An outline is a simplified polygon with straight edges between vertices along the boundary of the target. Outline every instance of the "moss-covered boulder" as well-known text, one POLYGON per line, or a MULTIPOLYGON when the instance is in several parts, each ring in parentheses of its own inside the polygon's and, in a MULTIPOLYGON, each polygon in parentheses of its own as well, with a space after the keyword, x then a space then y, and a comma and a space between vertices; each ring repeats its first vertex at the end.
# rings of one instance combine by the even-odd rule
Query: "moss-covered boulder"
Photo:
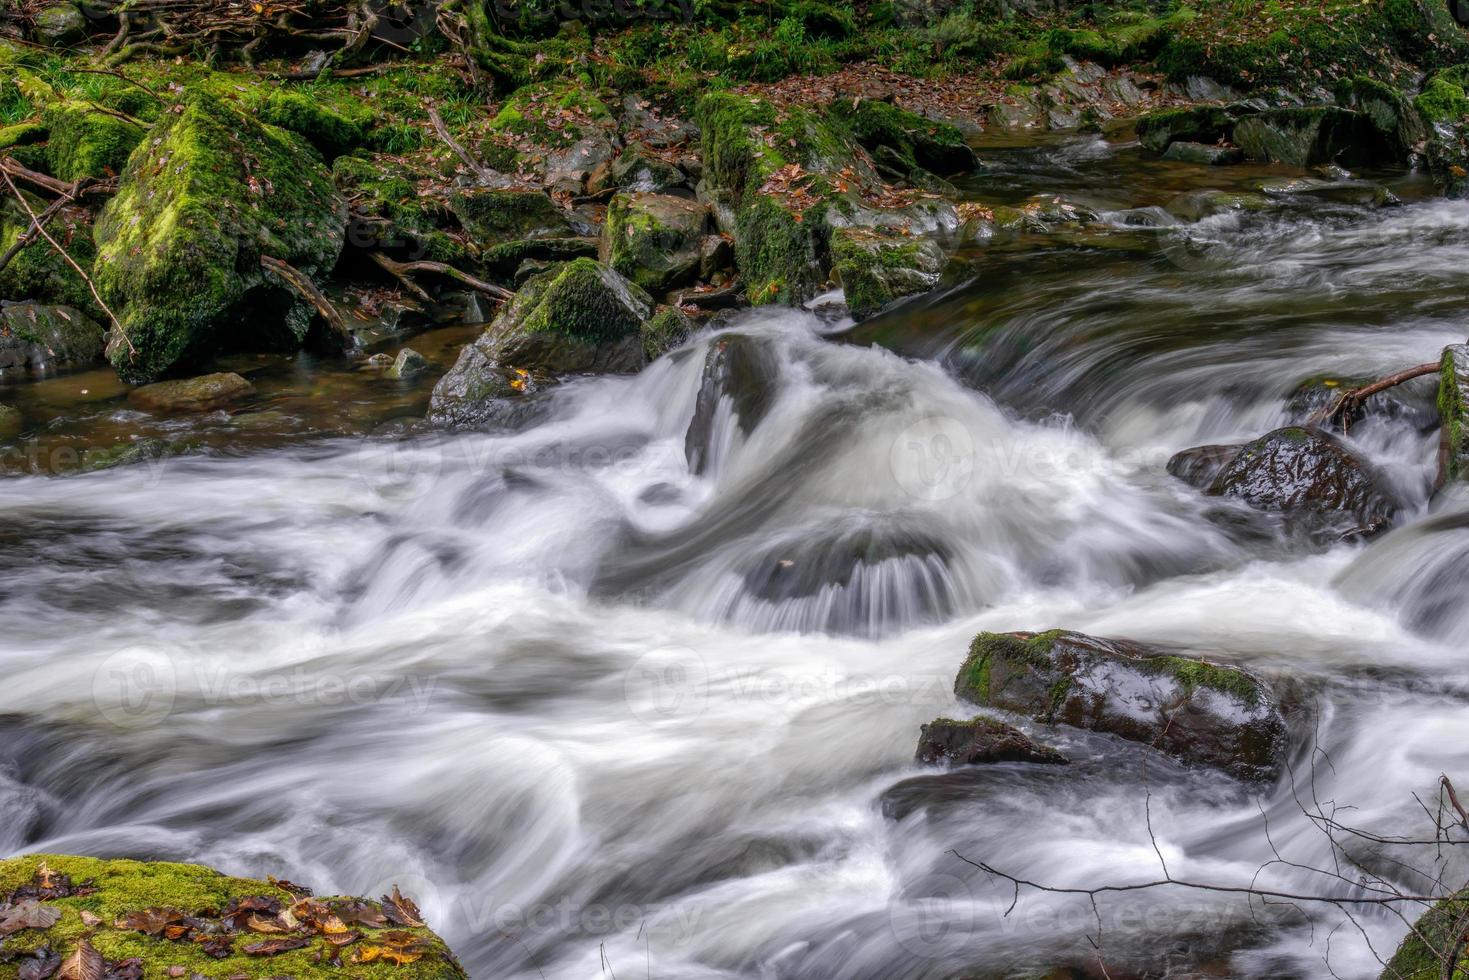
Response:
POLYGON ((697 327, 697 322, 677 306, 667 305, 660 307, 640 330, 645 358, 652 361, 686 342, 697 327))
POLYGON ((478 424, 485 419, 499 420, 503 414, 492 402, 520 397, 530 384, 540 384, 562 373, 609 372, 630 374, 646 364, 642 331, 655 310, 651 296, 607 265, 581 257, 530 278, 476 341, 463 349, 454 367, 439 381, 433 392, 430 417, 436 424, 458 426, 478 424))
POLYGON ((1445 481, 1469 482, 1469 345, 1451 345, 1443 351, 1438 398, 1437 402, 1443 426, 1441 462, 1441 479, 1445 481))
POLYGON ((573 234, 567 211, 559 206, 544 192, 536 190, 488 189, 477 188, 458 191, 449 198, 449 207, 473 242, 483 247, 509 241, 542 238, 568 237, 573 234))
POLYGON ((1459 123, 1469 116, 1469 92, 1465 91, 1469 83, 1469 65, 1462 65, 1435 73, 1427 79, 1418 95, 1414 98, 1414 105, 1423 119, 1430 123, 1459 123))
POLYGON ((1317 106, 1268 110, 1242 118, 1234 128, 1233 139, 1250 159, 1304 167, 1328 163, 1336 163, 1347 167, 1389 162, 1396 156, 1381 132, 1364 114, 1334 106, 1317 106))
POLYGON ((1469 928, 1469 888, 1436 903, 1415 921, 1381 974, 1380 980, 1463 980, 1469 980, 1469 946, 1464 943, 1465 930, 1469 928))
POLYGON ((929 291, 936 287, 948 259, 944 251, 934 240, 888 235, 865 228, 845 228, 834 232, 831 244, 833 271, 843 288, 849 309, 856 320, 866 319, 897 299, 929 291))
POLYGON ((23 370, 39 373, 91 364, 101 359, 104 347, 104 330, 99 324, 76 308, 28 303, 11 303, 0 309, 0 371, 23 370))
POLYGON ((49 4, 36 11, 33 20, 33 38, 39 44, 51 47, 65 47, 86 39, 88 20, 76 4, 64 1, 49 4))
POLYGON ((699 273, 702 249, 709 225, 709 207, 699 202, 666 194, 634 193, 614 195, 609 207, 602 240, 603 258, 618 272, 655 295, 692 282, 699 273))
POLYGON ((831 115, 848 129, 859 144, 871 152, 882 146, 892 151, 909 173, 922 169, 941 175, 950 175, 973 170, 977 158, 960 130, 949 124, 930 120, 888 102, 860 98, 855 100, 839 99, 830 106, 831 115))
MULTIPOLYGON (((13 300, 29 300, 78 308, 95 316, 102 316, 85 282, 72 266, 43 238, 36 236, 30 244, 18 253, 0 273, 0 297, 13 300)), ((92 227, 83 213, 67 210, 48 223, 47 229, 84 269, 91 269, 96 253, 92 227)), ((31 217, 11 195, 0 202, 0 251, 8 250, 32 225, 31 217)), ((25 195, 32 212, 38 215, 47 207, 41 199, 25 195)))
POLYGON ((1357 76, 1338 83, 1336 93, 1337 102, 1346 108, 1358 111, 1364 115, 1391 149, 1396 158, 1403 160, 1429 135, 1423 117, 1406 94, 1384 83, 1365 76, 1357 76))
POLYGON ((1203 105, 1199 106, 1158 110, 1141 116, 1136 124, 1136 134, 1141 145, 1149 151, 1161 154, 1174 142, 1188 142, 1212 144, 1229 139, 1238 120, 1238 112, 1222 106, 1203 105))
POLYGON ((1281 428, 1240 447, 1216 472, 1204 491, 1209 495, 1236 499, 1257 510, 1281 514, 1288 528, 1320 541, 1367 536, 1389 529, 1399 508, 1385 481, 1374 467, 1333 435, 1314 428, 1292 426, 1281 428))
POLYGON ((43 115, 43 121, 49 132, 48 148, 51 173, 58 178, 69 182, 88 177, 97 178, 122 172, 131 154, 143 139, 146 129, 144 125, 81 103, 63 102, 48 108, 43 115))
POLYGON ((343 246, 348 208, 318 156, 297 136, 249 117, 221 100, 197 94, 178 113, 165 116, 130 160, 117 195, 108 203, 97 223, 96 284, 120 321, 107 353, 121 376, 130 381, 152 381, 222 348, 294 349, 304 341, 313 312, 285 283, 264 271, 261 256, 277 258, 319 281, 333 269, 343 246))
POLYGON ((636 141, 627 145, 611 164, 609 175, 611 185, 625 191, 638 192, 661 193, 686 186, 688 178, 679 167, 660 156, 647 146, 636 141))
POLYGON ((304 138, 329 161, 361 145, 376 116, 362 103, 352 103, 351 108, 356 111, 345 112, 305 92, 275 87, 266 95, 258 110, 259 119, 267 123, 294 132, 304 138))
POLYGON ((33 854, 0 861, 0 918, 24 926, 6 936, 0 951, 0 977, 84 976, 202 977, 260 978, 289 976, 304 980, 332 977, 392 977, 401 980, 462 980, 466 974, 444 942, 426 926, 413 901, 397 892, 377 900, 347 897, 313 897, 308 889, 285 881, 233 878, 199 865, 33 854))
POLYGON ((1041 633, 981 633, 975 639, 955 681, 955 694, 978 705, 1016 712, 1047 724, 1067 724, 1147 744, 1189 763, 1213 767, 1243 779, 1273 779, 1279 774, 1288 746, 1287 724, 1265 683, 1239 668, 1168 654, 1131 641, 1102 639, 1062 630, 1041 633))
POLYGON ((222 372, 193 378, 160 382, 133 389, 129 394, 129 402, 140 408, 152 411, 174 413, 211 411, 247 399, 254 391, 254 387, 245 379, 236 373, 222 372))
POLYGON ((915 758, 918 762, 931 765, 941 763, 964 765, 1010 762, 1021 762, 1047 764, 1064 764, 1069 760, 1053 749, 1038 744, 1017 728, 992 719, 979 717, 966 721, 942 718, 922 726, 915 758))
POLYGON ((443 198, 418 193, 421 188, 432 184, 441 177, 432 171, 396 157, 344 155, 333 161, 332 177, 339 191, 351 201, 353 213, 361 218, 352 225, 354 244, 385 249, 412 257, 462 265, 472 257, 469 245, 449 232, 458 221, 443 198))

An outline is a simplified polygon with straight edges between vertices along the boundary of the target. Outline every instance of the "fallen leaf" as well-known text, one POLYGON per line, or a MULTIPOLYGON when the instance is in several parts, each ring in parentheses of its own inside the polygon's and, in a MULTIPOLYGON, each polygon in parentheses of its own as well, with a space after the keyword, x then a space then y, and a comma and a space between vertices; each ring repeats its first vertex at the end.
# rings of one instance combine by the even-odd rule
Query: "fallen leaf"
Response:
POLYGON ((0 905, 0 937, 8 936, 25 929, 47 929, 56 924, 62 914, 59 909, 43 905, 33 900, 26 900, 14 905, 0 905))
POLYGON ((61 965, 59 975, 62 980, 102 980, 105 970, 105 962, 102 956, 90 943, 86 938, 79 941, 75 950, 61 965))
POLYGON ((155 936, 163 932, 167 926, 181 922, 185 913, 176 909, 153 907, 138 911, 128 912, 114 920, 114 927, 121 930, 140 932, 155 936))
POLYGON ((61 964, 61 957, 49 949, 41 949, 33 957, 25 959, 19 966, 17 976, 18 980, 47 980, 57 971, 61 964))
POLYGON ((101 925, 103 921, 99 916, 87 910, 80 911, 80 917, 84 925, 90 928, 95 928, 101 925))
POLYGON ((424 927, 425 923, 422 919, 420 910, 412 900, 402 895, 396 883, 390 896, 383 896, 384 912, 395 925, 402 925, 412 927, 424 927))
POLYGON ((357 963, 366 964, 381 960, 400 966, 413 963, 422 958, 424 950, 420 949, 396 949, 372 945, 364 945, 354 952, 353 961, 357 963))

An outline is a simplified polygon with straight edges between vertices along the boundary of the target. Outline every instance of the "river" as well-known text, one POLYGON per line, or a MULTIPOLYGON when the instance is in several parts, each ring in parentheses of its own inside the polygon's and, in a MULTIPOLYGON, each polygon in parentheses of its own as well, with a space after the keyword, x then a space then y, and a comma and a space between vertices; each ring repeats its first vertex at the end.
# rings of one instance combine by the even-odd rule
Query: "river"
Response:
MULTIPOLYGON (((330 368, 295 359, 260 368, 273 414, 247 439, 227 416, 192 421, 209 451, 80 475, 0 478, 0 853, 43 851, 199 861, 232 873, 287 876, 327 893, 378 894, 399 883, 479 978, 757 980, 993 977, 1071 966, 1089 976, 1374 977, 1407 928, 1391 911, 1170 888, 1088 898, 1011 889, 958 855, 1054 886, 1091 887, 1163 877, 1346 898, 1369 871, 1410 892, 1469 876, 1454 850, 1329 839, 1325 817, 1383 836, 1432 837, 1439 774, 1468 777, 1469 501, 1430 494, 1437 459, 1429 380, 1351 430, 1350 441, 1387 470, 1406 507, 1392 533, 1320 548, 1173 480, 1164 465, 1180 448, 1254 438, 1292 417, 1291 391, 1310 376, 1372 377, 1423 362, 1464 338, 1469 203, 1430 199, 1411 175, 1380 175, 1405 201, 1395 208, 1310 200, 1180 224, 1158 209, 1181 192, 1279 175, 1146 162, 1135 149, 1088 137, 982 150, 985 166, 962 190, 994 202, 1058 193, 1099 211, 1112 233, 986 241, 961 249, 950 288, 856 328, 824 309, 747 311, 633 377, 582 379, 554 390, 545 420, 520 433, 394 436, 385 419, 421 410, 426 391, 321 388, 330 368), (976 631, 1059 627, 1214 655, 1299 682, 1313 702, 1288 779, 1259 788, 1081 730, 1032 731, 1073 758, 1070 766, 997 765, 939 775, 912 762, 919 724, 961 711, 952 680, 976 631), (736 334, 753 339, 773 365, 768 413, 746 433, 726 401, 714 415, 703 472, 692 473, 684 451, 708 349, 736 334)), ((148 423, 107 392, 56 409, 46 448, 148 423)), ((47 381, 75 393, 100 379, 47 381)))

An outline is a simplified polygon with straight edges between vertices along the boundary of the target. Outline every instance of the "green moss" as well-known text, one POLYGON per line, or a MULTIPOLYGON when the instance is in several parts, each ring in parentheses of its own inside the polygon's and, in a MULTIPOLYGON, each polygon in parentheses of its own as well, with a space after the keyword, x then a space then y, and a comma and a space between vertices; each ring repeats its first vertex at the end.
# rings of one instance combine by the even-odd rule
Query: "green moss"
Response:
POLYGON ((936 286, 944 259, 943 252, 934 242, 910 237, 886 237, 876 232, 863 229, 841 229, 831 239, 832 270, 842 285, 850 311, 857 320, 864 319, 901 297, 925 291, 936 286))
POLYGON ((872 100, 851 101, 843 99, 834 102, 830 108, 832 115, 844 125, 860 145, 869 149, 887 147, 902 159, 910 172, 921 168, 945 175, 968 169, 974 165, 974 155, 960 131, 950 124, 932 121, 887 102, 872 100))
POLYGON ((546 194, 536 190, 497 190, 475 189, 458 192, 451 196, 449 206, 465 230, 475 242, 488 245, 511 240, 551 236, 563 237, 571 233, 565 211, 546 194))
MULTIPOLYGON (((177 909, 188 914, 217 913, 231 901, 264 895, 291 904, 292 897, 267 882, 229 877, 199 865, 48 855, 33 855, 0 861, 0 896, 32 881, 42 864, 58 875, 69 875, 76 886, 89 881, 95 893, 44 902, 63 914, 52 928, 24 930, 7 938, 0 968, 0 980, 18 976, 17 956, 46 947, 65 958, 83 936, 107 961, 141 958, 145 977, 166 977, 171 967, 181 967, 189 974, 216 977, 270 978, 289 975, 301 980, 342 976, 344 970, 313 961, 318 943, 274 956, 251 956, 239 951, 218 959, 206 955, 197 943, 174 941, 112 926, 118 916, 153 908, 177 909), (82 919, 83 911, 102 920, 98 926, 88 926, 82 919)), ((362 977, 393 977, 402 980, 459 980, 465 975, 446 945, 430 929, 407 928, 427 949, 419 961, 397 967, 384 962, 350 963, 350 974, 362 977)), ((343 950, 344 967, 351 959, 352 945, 343 950)), ((363 945, 371 941, 372 929, 364 929, 363 945)), ((338 899, 322 899, 330 905, 338 899)))
POLYGON ((1414 105, 1426 120, 1432 123, 1445 122, 1457 122, 1469 115, 1469 98, 1464 87, 1453 80, 1453 76, 1439 74, 1429 79, 1422 91, 1414 100, 1414 105))
MULTIPOLYGON (((984 632, 977 635, 971 643, 969 653, 956 678, 955 694, 979 705, 989 705, 993 694, 991 683, 993 665, 998 661, 1017 666, 1027 666, 1048 669, 1052 666, 1048 655, 1054 643, 1065 635, 1065 630, 1052 630, 1037 634, 984 632)), ((1068 677, 1065 681, 1067 688, 1058 691, 1063 698, 1070 682, 1068 677)))
POLYGON ((1258 682, 1243 670, 1189 658, 1172 656, 1159 656, 1145 659, 1138 665, 1143 669, 1154 673, 1171 675, 1188 691, 1205 688, 1224 694, 1251 708, 1260 702, 1262 694, 1258 682))
MULTIPOLYGON (((0 274, 0 295, 12 300, 30 299, 39 302, 74 306, 93 316, 102 316, 82 277, 43 239, 38 238, 18 253, 0 274)), ((92 227, 76 213, 67 213, 54 218, 48 229, 84 269, 91 269, 96 253, 92 227)), ((30 217, 12 197, 0 204, 0 252, 8 250, 31 225, 30 217)), ((27 200, 33 212, 38 214, 46 207, 45 203, 28 195, 27 200)))
POLYGON ((1136 130, 1139 142, 1147 149, 1160 154, 1173 142, 1180 141, 1212 144, 1229 137, 1234 128, 1235 120, 1231 113, 1222 107, 1212 106, 1195 106, 1158 110, 1144 115, 1137 121, 1136 130))
POLYGON ((373 121, 373 114, 364 108, 353 118, 325 104, 318 98, 304 92, 282 89, 271 92, 259 111, 259 118, 265 122, 294 132, 304 137, 330 161, 360 145, 373 121))
POLYGON ((323 276, 333 268, 343 244, 346 208, 316 156, 294 134, 257 122, 213 97, 195 95, 179 113, 168 116, 130 162, 119 189, 97 222, 96 285, 118 316, 130 349, 117 337, 108 353, 122 377, 134 381, 154 380, 222 345, 255 349, 298 346, 304 337, 310 314, 282 282, 267 278, 259 259, 264 254, 287 262, 309 276, 323 276))
POLYGON ((1469 347, 1454 345, 1445 348, 1443 355, 1437 404, 1444 429, 1445 465, 1444 478, 1453 481, 1469 481, 1469 347))
POLYGON ((1469 980, 1469 954, 1462 945, 1462 925, 1469 916, 1469 889, 1436 903, 1415 922, 1386 966, 1382 976, 1394 980, 1440 980, 1444 975, 1444 960, 1452 953, 1457 953, 1459 958, 1451 972, 1451 980, 1469 980))
POLYGON ((47 126, 37 123, 18 123, 0 129, 0 150, 6 150, 21 146, 28 146, 46 140, 49 134, 47 126))
POLYGON ((825 230, 819 214, 807 213, 799 215, 774 196, 758 195, 739 210, 736 223, 736 262, 749 299, 754 304, 778 303, 797 305, 814 295, 825 281, 823 257, 827 246, 825 230))
MULTIPOLYGON (((529 309, 520 321, 524 330, 532 333, 551 332, 594 343, 619 340, 638 331, 643 323, 643 317, 631 315, 629 305, 640 306, 651 312, 653 302, 643 291, 597 261, 587 258, 578 258, 532 279, 522 289, 529 309)), ((518 295, 515 303, 520 304, 523 299, 518 295)))
POLYGON ((49 131, 49 157, 53 176, 69 182, 88 177, 98 178, 122 172, 132 152, 142 140, 146 129, 142 125, 76 102, 66 102, 48 108, 42 117, 49 131))
POLYGON ((641 328, 644 353, 650 362, 684 343, 696 328, 694 321, 681 310, 674 306, 662 306, 641 328))

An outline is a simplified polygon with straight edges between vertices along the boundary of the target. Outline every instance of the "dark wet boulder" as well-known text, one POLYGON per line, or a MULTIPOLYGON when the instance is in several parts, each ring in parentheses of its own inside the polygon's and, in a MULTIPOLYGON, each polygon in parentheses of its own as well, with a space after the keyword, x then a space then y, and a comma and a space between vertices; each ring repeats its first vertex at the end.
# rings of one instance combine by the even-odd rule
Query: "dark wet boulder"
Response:
POLYGON ((660 306, 641 329, 644 354, 649 361, 653 361, 687 341, 697 327, 696 322, 679 307, 672 305, 660 306))
POLYGON ((1205 105, 1185 108, 1163 109, 1143 115, 1136 123, 1137 138, 1143 147, 1155 153, 1163 154, 1174 142, 1216 144, 1228 139, 1234 130, 1237 115, 1225 107, 1205 105))
POLYGON ((97 256, 94 277, 99 292, 120 319, 106 353, 123 379, 140 383, 157 379, 221 349, 298 349, 305 340, 314 311, 287 283, 264 270, 262 256, 279 259, 320 283, 335 266, 345 240, 347 206, 315 152, 299 136, 259 122, 211 95, 193 95, 178 113, 165 114, 131 158, 117 192, 96 223, 97 256))
POLYGON ((1202 489, 1209 487, 1240 452, 1239 445, 1205 445, 1184 450, 1177 453, 1168 461, 1167 470, 1173 476, 1195 487, 1202 489))
POLYGON ((858 143, 870 151, 882 148, 890 151, 899 168, 907 174, 917 171, 927 171, 940 175, 951 175, 972 170, 978 161, 960 130, 950 124, 928 119, 881 100, 839 98, 829 106, 830 115, 849 130, 858 143))
POLYGON ((1268 180, 1257 185, 1260 192, 1273 199, 1294 203, 1305 201, 1373 208, 1397 205, 1401 200, 1386 187, 1371 181, 1348 179, 1331 180, 1300 177, 1268 180))
POLYGON ((537 378, 524 369, 504 367, 493 361, 476 345, 470 344, 463 349, 454 367, 438 382, 433 391, 428 419, 434 426, 453 429, 479 428, 513 430, 538 419, 545 408, 545 401, 539 397, 548 379, 537 378))
POLYGON ((831 245, 834 276, 842 285, 852 316, 858 320, 866 319, 898 299, 930 291, 936 287, 948 260, 943 248, 934 240, 885 235, 879 232, 860 228, 845 228, 833 233, 831 245))
POLYGON ((1441 422, 1435 400, 1437 389, 1424 384, 1407 384, 1395 386, 1368 397, 1363 403, 1339 406, 1343 393, 1371 383, 1377 379, 1370 377, 1348 377, 1325 373, 1303 379, 1287 395, 1285 411, 1290 424, 1305 425, 1322 413, 1336 410, 1342 423, 1351 428, 1369 418, 1380 418, 1409 425, 1421 434, 1436 430, 1441 422))
POLYGON ((1249 159, 1303 167, 1334 163, 1347 167, 1390 162, 1394 155, 1386 139, 1364 114, 1334 106, 1315 106, 1266 110, 1243 118, 1234 129, 1233 138, 1249 159))
POLYGON ((1442 481, 1463 482, 1469 481, 1469 345, 1451 345, 1443 351, 1438 398, 1438 406, 1443 427, 1440 477, 1442 481))
POLYGON ((980 717, 965 721, 941 718, 922 726, 915 758, 922 764, 948 763, 962 765, 1008 762, 1025 762, 1047 764, 1064 764, 1068 759, 1054 750, 1036 743, 1020 730, 992 719, 980 717))
POLYGON ((610 202, 602 240, 603 257, 614 269, 654 295, 660 296, 671 289, 692 283, 699 274, 703 247, 710 221, 708 206, 694 200, 665 194, 645 193, 619 193, 610 202))
POLYGON ((1217 768, 1241 779, 1271 779, 1278 775, 1288 747, 1288 732, 1281 712, 1265 683, 1239 668, 1169 654, 1131 641, 1102 639, 1058 629, 1047 633, 983 633, 976 637, 955 681, 955 694, 977 705, 1015 712, 1047 724, 1066 724, 1150 745, 1185 762, 1217 768))
POLYGON ((1345 108, 1360 112, 1371 124, 1399 160, 1404 160, 1429 135, 1423 117, 1406 94, 1391 86, 1366 76, 1357 76, 1339 81, 1335 93, 1338 104, 1345 108))
POLYGON ((218 373, 187 379, 161 382, 134 389, 129 393, 128 401, 137 407, 151 411, 175 413, 211 411, 243 400, 253 394, 254 388, 246 379, 235 373, 218 373))
POLYGON ((84 313, 72 307, 13 302, 0 308, 0 372, 19 369, 38 373, 90 364, 101 360, 104 346, 104 329, 84 313))
POLYGON ((1206 166, 1220 166, 1236 164, 1244 159, 1244 153, 1237 147, 1186 141, 1175 141, 1169 145, 1163 155, 1163 159, 1171 161, 1206 166))
POLYGON ((1469 920, 1469 889, 1464 889, 1435 903, 1414 922, 1380 976, 1379 980, 1439 980, 1446 976, 1459 980, 1469 975, 1469 950, 1464 941, 1465 922, 1469 920))
POLYGON ((711 343, 706 355, 694 413, 685 436, 685 453, 691 472, 701 474, 707 471, 718 454, 723 434, 719 429, 723 421, 731 414, 741 434, 748 436, 767 414, 778 391, 778 362, 773 353, 760 338, 742 334, 727 334, 716 337, 711 343))
POLYGON ((1334 537, 1369 535, 1388 528, 1398 508, 1374 469, 1337 438, 1318 429, 1294 426, 1279 429, 1243 446, 1217 474, 1204 492, 1214 496, 1235 498, 1258 510, 1278 512, 1303 525, 1312 534, 1334 537))
POLYGON ((573 236, 573 231, 567 212, 542 191, 527 189, 497 189, 475 188, 459 191, 450 197, 448 205, 466 232, 475 243, 485 247, 508 241, 543 238, 563 238, 573 236))

